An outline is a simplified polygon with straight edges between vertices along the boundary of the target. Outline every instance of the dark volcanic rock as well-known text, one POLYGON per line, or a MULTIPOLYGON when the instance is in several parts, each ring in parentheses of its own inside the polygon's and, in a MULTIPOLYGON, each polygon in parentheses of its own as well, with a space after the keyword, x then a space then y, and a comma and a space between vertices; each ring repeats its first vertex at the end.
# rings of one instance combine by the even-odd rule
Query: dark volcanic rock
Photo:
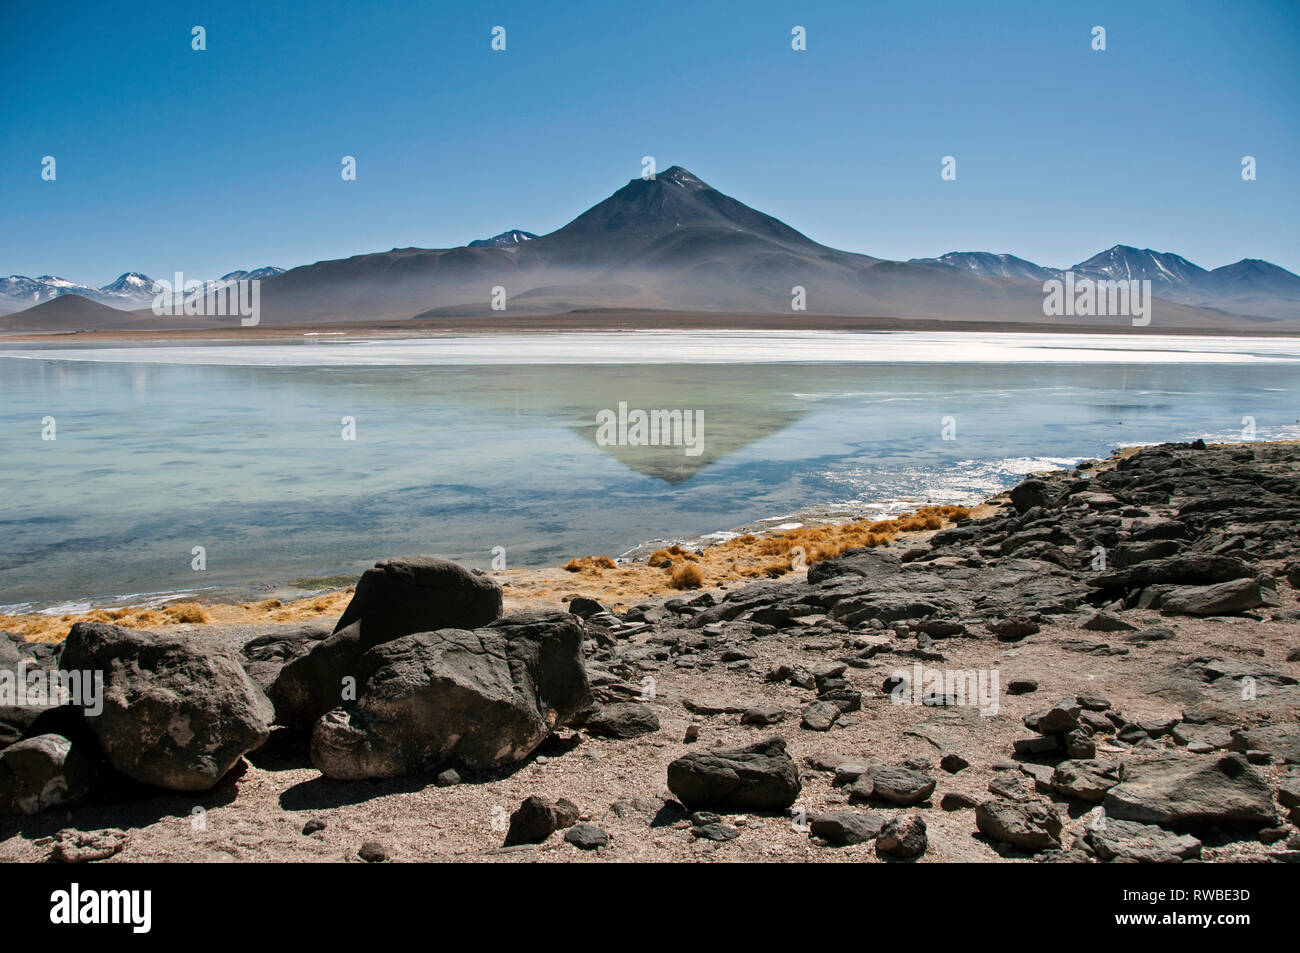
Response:
POLYGON ((358 662, 359 698, 355 703, 328 712, 314 724, 311 749, 313 763, 328 777, 347 779, 403 776, 447 765, 480 770, 503 768, 527 756, 550 734, 592 703, 582 656, 583 629, 576 618, 564 612, 531 612, 507 616, 484 628, 472 630, 447 629, 405 636, 369 649, 358 662))
POLYGON ((176 791, 202 791, 210 789, 247 753, 268 740, 273 707, 232 655, 189 642, 97 623, 75 623, 64 645, 59 666, 67 670, 104 672, 103 711, 84 715, 108 761, 116 770, 138 781, 176 791))
POLYGON ((1162 597, 1160 607, 1161 613, 1204 616, 1237 614, 1263 605, 1260 587, 1255 579, 1239 579, 1210 586, 1184 587, 1173 590, 1162 597))
POLYGON ((829 701, 817 701, 807 706, 802 712, 801 727, 807 730, 820 731, 827 731, 831 728, 842 713, 840 707, 829 701))
POLYGON ((608 608, 595 599, 579 596, 571 600, 568 610, 571 614, 575 615, 585 620, 597 614, 611 612, 608 608))
POLYGON ((243 665, 252 680, 264 691, 268 691, 285 664, 308 653, 316 645, 327 637, 331 631, 326 624, 309 623, 289 627, 277 632, 267 634, 251 640, 242 647, 241 652, 245 660, 243 665))
POLYGON ((1254 576, 1256 571, 1246 563, 1235 557, 1219 555, 1191 554, 1147 561, 1127 568, 1101 573, 1089 579, 1089 585, 1097 589, 1120 588, 1138 588, 1156 584, 1196 585, 1218 583, 1254 576))
POLYGON ((359 579, 354 596, 334 629, 338 632, 357 622, 361 622, 361 645, 367 648, 410 634, 446 628, 473 629, 487 625, 502 614, 502 588, 488 576, 475 574, 454 562, 431 556, 414 556, 380 561, 359 579))
POLYGON ((908 806, 920 803, 928 799, 935 789, 936 783, 933 778, 919 771, 897 765, 885 765, 864 774, 850 786, 850 796, 858 798, 871 797, 899 805, 908 806))
POLYGON ((608 834, 600 827, 587 823, 579 823, 570 828, 563 837, 565 841, 583 850, 592 850, 607 846, 609 841, 608 834))
POLYGON ((1037 622, 1027 618, 1018 616, 1013 616, 996 620, 988 624, 989 630, 1001 641, 1019 641, 1040 631, 1040 627, 1037 622))
POLYGON ((1262 775, 1238 754, 1202 756, 1170 753, 1144 760, 1130 759, 1121 764, 1121 783, 1107 790, 1103 804, 1107 817, 1153 824, 1179 829, 1214 826, 1223 827, 1260 827, 1275 824, 1276 816, 1271 790, 1262 775))
POLYGON ((565 799, 554 802, 535 796, 530 796, 511 814, 504 846, 543 842, 557 830, 572 826, 578 820, 577 807, 565 799))
POLYGON ((899 557, 892 553, 875 549, 859 549, 846 552, 834 559, 816 562, 808 569, 808 583, 815 584, 845 577, 858 577, 868 580, 877 580, 895 575, 901 571, 902 563, 899 557))
POLYGON ((16 742, 0 752, 0 816, 14 814, 27 815, 74 803, 85 797, 89 790, 92 766, 81 752, 67 739, 57 734, 45 734, 16 742))
POLYGON ((1100 859, 1130 861, 1145 863, 1176 863, 1201 856, 1201 842, 1190 835, 1172 833, 1157 826, 1107 817, 1100 825, 1086 829, 1085 837, 1100 859))
POLYGON ((693 752, 675 760, 668 766, 668 788, 689 809, 711 809, 725 811, 782 811, 794 803, 802 788, 795 763, 786 752, 784 739, 774 738, 746 747, 693 752))
POLYGON ((1118 765, 1090 759, 1062 761, 1056 768, 1050 784, 1054 790, 1063 795, 1087 801, 1101 802, 1107 791, 1119 783, 1118 765))
POLYGON ((1037 506, 1046 507, 1055 506, 1061 497, 1062 492, 1060 487, 1040 479, 1031 478, 1023 481, 1010 491, 1010 497, 1013 505, 1017 511, 1022 514, 1037 506))
POLYGON ((924 853, 928 845, 925 820, 919 815, 900 815, 889 819, 882 828, 876 839, 876 850, 879 855, 908 860, 924 853))
POLYGON ((1042 802, 1020 802, 992 799, 982 802, 976 809, 976 821, 979 831, 994 840, 1006 843, 1030 851, 1042 850, 1059 846, 1062 826, 1059 816, 1051 806, 1042 802))
POLYGON ((659 719, 653 709, 644 703, 627 702, 604 705, 586 720, 584 727, 589 734, 600 737, 627 739, 658 731, 660 727, 659 719))
POLYGON ((361 623, 356 623, 335 632, 309 649, 306 654, 288 661, 278 672, 267 693, 274 707, 276 723, 288 727, 306 730, 323 714, 344 702, 345 679, 354 678, 356 663, 362 652, 360 640, 361 623))
POLYGON ((814 816, 809 820, 810 833, 838 846, 858 844, 876 838, 885 822, 885 818, 881 815, 848 811, 832 811, 814 816))

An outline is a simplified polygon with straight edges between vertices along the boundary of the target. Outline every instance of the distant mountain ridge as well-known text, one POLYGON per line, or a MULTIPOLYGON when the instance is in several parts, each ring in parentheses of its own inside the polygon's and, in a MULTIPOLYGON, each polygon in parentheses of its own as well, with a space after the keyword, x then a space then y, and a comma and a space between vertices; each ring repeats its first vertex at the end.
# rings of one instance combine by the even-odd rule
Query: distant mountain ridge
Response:
POLYGON ((519 244, 537 238, 534 234, 517 229, 513 229, 499 234, 489 239, 480 239, 469 242, 466 247, 473 248, 500 247, 519 244))
MULTIPOLYGON (((123 310, 133 310, 150 306, 156 294, 156 280, 138 272, 126 272, 113 281, 99 288, 83 285, 52 275, 42 275, 35 278, 15 275, 0 279, 0 304, 11 310, 17 310, 69 294, 77 295, 99 303, 123 310)), ((272 266, 267 266, 249 271, 234 271, 215 279, 204 281, 205 288, 211 289, 230 281, 245 279, 266 279, 283 273, 284 269, 272 266)))
POLYGON ((1168 300, 1201 307, 1212 307, 1231 312, 1293 319, 1300 311, 1300 277, 1270 262, 1249 258, 1209 271, 1176 254, 1124 245, 1116 245, 1066 269, 1049 268, 1009 255, 997 255, 985 252, 954 252, 932 259, 910 259, 911 264, 956 270, 988 277, 1021 277, 1033 280, 1061 279, 1067 270, 1077 277, 1098 280, 1151 280, 1153 295, 1168 300))
MULTIPOLYGON (((945 321, 1053 324, 1062 322, 1044 314, 1044 282, 1063 273, 1011 255, 982 252, 953 252, 938 258, 893 261, 827 247, 779 220, 718 191, 681 166, 673 166, 652 177, 634 179, 553 232, 539 236, 517 229, 447 249, 404 248, 318 262, 266 277, 261 287, 261 321, 265 324, 303 325, 448 317, 490 317, 504 308, 510 316, 610 310, 639 310, 790 315, 796 322, 799 313, 945 321)), ((1249 259, 1210 272, 1174 254, 1117 245, 1073 267, 1078 278, 1150 278, 1157 301, 1152 325, 1206 330, 1300 328, 1300 277, 1267 262, 1249 259)), ((1089 318, 1093 326, 1130 326, 1126 315, 1089 318)), ((57 294, 79 293, 64 281, 57 294)))

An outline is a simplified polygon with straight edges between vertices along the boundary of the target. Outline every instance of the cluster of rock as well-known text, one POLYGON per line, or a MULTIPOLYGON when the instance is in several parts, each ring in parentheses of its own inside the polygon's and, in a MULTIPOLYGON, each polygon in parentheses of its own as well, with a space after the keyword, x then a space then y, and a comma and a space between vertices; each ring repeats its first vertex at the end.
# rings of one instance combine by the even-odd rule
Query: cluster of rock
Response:
MULTIPOLYGON (((1300 448, 1288 445, 1209 447, 1198 443, 1165 445, 1122 456, 1110 468, 1087 463, 1073 471, 1024 481, 1009 493, 999 513, 937 532, 926 544, 853 551, 811 567, 805 581, 759 581, 717 597, 710 593, 637 606, 618 621, 651 628, 634 639, 600 638, 587 665, 598 693, 610 698, 633 694, 646 677, 667 668, 747 675, 813 693, 796 713, 800 730, 823 732, 850 722, 862 708, 863 694, 845 680, 849 668, 876 669, 884 659, 945 662, 944 641, 963 637, 1021 643, 1052 622, 1080 630, 1064 647, 1085 655, 1117 655, 1175 637, 1178 617, 1298 620, 1300 612, 1282 609, 1278 585, 1300 586, 1300 448), (752 672, 753 641, 793 637, 822 660, 752 672), (1171 624, 1149 626, 1129 619, 1134 610, 1168 616, 1171 624)), ((1168 860, 1198 857, 1201 845, 1188 830, 1252 828, 1265 843, 1289 836, 1296 856, 1300 838, 1281 827, 1278 806, 1296 824, 1295 785, 1300 784, 1300 692, 1295 678, 1261 663, 1191 656, 1152 677, 1207 699, 1162 722, 1130 721, 1101 697, 1082 693, 1024 719, 1034 734, 1018 741, 983 802, 950 791, 941 801, 946 809, 975 808, 976 830, 1000 849, 1076 859, 1168 860), (1099 805, 1076 852, 1062 850, 1062 804, 1099 805), (1272 762, 1286 772, 1272 788, 1253 764, 1272 762), (1098 761, 1098 743, 1120 758, 1098 761)), ((936 783, 919 764, 888 765, 869 757, 821 764, 854 801, 889 807, 927 806, 936 783)), ((733 802, 730 790, 742 774, 719 770, 712 799, 701 799, 684 767, 737 760, 736 751, 695 753, 669 767, 669 788, 689 809, 756 810, 733 802)), ((876 840, 889 817, 845 809, 812 818, 811 836, 831 845, 876 840)), ((741 715, 740 724, 772 725, 792 716, 780 709, 689 697, 682 703, 694 716, 741 715)), ((745 750, 747 759, 768 762, 776 740, 745 750)), ((959 753, 947 752, 941 767, 956 772, 968 765, 959 753)), ((1036 691, 1035 682, 1008 684, 1010 694, 1036 691)), ((880 685, 886 695, 900 686, 893 676, 880 685)), ((780 790, 780 772, 772 771, 766 783, 780 790)), ((951 698, 935 697, 925 704, 954 704, 951 698)))
POLYGON ((103 674, 103 705, 57 705, 0 716, 13 738, 0 752, 0 814, 30 814, 83 800, 163 791, 200 792, 211 790, 248 754, 267 742, 273 726, 310 733, 311 760, 327 778, 354 779, 501 769, 528 757, 550 734, 593 706, 581 649, 585 636, 580 620, 566 612, 533 612, 503 616, 500 585, 446 560, 420 557, 382 562, 362 576, 353 599, 332 634, 308 627, 249 642, 242 659, 194 641, 96 623, 75 623, 59 653, 25 653, 26 645, 0 639, 19 661, 56 671, 103 674))

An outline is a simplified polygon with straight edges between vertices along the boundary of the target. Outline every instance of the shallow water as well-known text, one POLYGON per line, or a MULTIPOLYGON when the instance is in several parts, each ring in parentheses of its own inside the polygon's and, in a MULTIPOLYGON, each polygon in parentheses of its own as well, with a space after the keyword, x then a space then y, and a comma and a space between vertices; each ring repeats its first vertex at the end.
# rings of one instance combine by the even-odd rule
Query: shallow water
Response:
POLYGON ((305 577, 357 573, 380 557, 417 552, 440 553, 486 569, 500 546, 510 567, 554 565, 576 554, 621 554, 650 539, 690 538, 759 521, 798 522, 799 514, 859 515, 890 501, 972 501, 1012 484, 1025 472, 1070 464, 1126 444, 1192 439, 1240 440, 1248 416, 1259 440, 1300 437, 1300 340, 1143 339, 1032 335, 800 334, 641 331, 633 335, 551 334, 533 340, 510 335, 372 342, 101 348, 0 346, 0 604, 46 604, 132 593, 281 584, 305 577), (681 446, 600 446, 597 413, 628 409, 677 409, 702 414, 701 453, 693 457, 681 446), (206 571, 191 569, 193 547, 206 548, 206 571), (57 439, 42 440, 42 418, 55 417, 57 439), (355 419, 355 440, 342 440, 345 416, 355 419))

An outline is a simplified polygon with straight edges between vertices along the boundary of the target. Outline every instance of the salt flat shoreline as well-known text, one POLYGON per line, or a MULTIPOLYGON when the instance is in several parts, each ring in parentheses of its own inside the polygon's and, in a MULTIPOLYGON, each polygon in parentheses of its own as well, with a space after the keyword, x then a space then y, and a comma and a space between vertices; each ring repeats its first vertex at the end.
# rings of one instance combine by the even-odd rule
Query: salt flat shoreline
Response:
POLYGON ((1139 339, 1153 335, 1224 337, 1300 337, 1300 324, 1280 322, 1281 326, 1224 329, 1151 325, 1135 329, 1128 319, 1097 319, 1086 322, 1001 322, 805 314, 735 314, 716 312, 606 311, 541 315, 510 314, 422 319, 325 323, 316 325, 267 323, 249 327, 212 322, 168 328, 137 327, 128 329, 25 331, 0 331, 0 341, 20 343, 67 341, 94 343, 159 343, 214 340, 259 341, 317 335, 346 337, 412 337, 472 334, 541 333, 570 331, 685 330, 851 331, 935 331, 968 333, 1123 334, 1139 339))

